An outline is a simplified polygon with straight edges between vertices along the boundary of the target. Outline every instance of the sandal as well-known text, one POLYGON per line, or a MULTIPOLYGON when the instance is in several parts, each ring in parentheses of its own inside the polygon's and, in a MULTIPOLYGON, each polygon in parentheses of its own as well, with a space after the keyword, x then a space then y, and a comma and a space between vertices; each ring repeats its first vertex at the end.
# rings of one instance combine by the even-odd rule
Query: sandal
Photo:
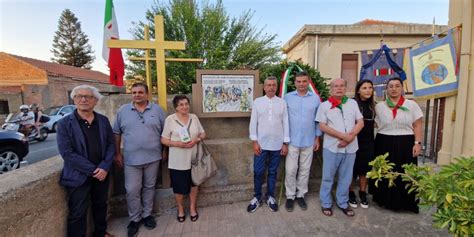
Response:
POLYGON ((178 222, 184 222, 186 218, 186 215, 182 216, 179 216, 179 212, 178 211, 177 218, 178 222))
POLYGON ((190 218, 192 222, 194 222, 198 220, 199 216, 198 212, 196 212, 196 215, 192 216, 194 215, 190 215, 190 218))
POLYGON ((353 210, 349 207, 345 208, 342 208, 338 206, 338 207, 345 215, 349 217, 353 217, 355 214, 353 210))
POLYGON ((332 209, 330 208, 326 208, 322 207, 322 212, 324 215, 329 217, 333 215, 332 209))

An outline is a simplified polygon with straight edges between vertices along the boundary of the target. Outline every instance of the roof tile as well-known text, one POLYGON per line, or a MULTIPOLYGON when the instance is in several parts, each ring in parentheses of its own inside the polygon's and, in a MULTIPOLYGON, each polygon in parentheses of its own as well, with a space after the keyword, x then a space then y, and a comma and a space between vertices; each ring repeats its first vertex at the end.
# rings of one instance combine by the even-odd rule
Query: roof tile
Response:
POLYGON ((18 59, 36 67, 45 70, 47 74, 51 76, 66 77, 84 79, 97 81, 104 82, 109 82, 109 76, 101 72, 81 68, 77 68, 77 67, 50 62, 40 60, 21 56, 10 54, 12 56, 18 59))

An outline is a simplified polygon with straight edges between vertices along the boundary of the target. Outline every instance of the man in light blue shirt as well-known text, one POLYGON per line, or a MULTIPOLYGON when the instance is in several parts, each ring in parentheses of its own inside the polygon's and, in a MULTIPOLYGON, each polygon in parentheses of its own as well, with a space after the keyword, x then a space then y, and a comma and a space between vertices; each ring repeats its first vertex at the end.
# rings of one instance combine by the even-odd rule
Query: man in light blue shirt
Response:
POLYGON ((318 150, 320 145, 319 138, 321 132, 318 125, 315 121, 316 114, 320 103, 320 97, 316 94, 308 90, 310 76, 305 72, 300 72, 295 77, 295 81, 296 91, 288 93, 285 97, 287 103, 288 109, 290 133, 290 141, 288 149, 288 154, 286 158, 286 172, 285 183, 287 200, 285 205, 286 211, 293 212, 295 198, 302 210, 306 210, 307 206, 304 197, 308 190, 308 186, 309 174, 313 156, 313 152, 318 150))
POLYGON ((281 155, 286 155, 288 150, 289 134, 288 115, 286 102, 282 99, 276 96, 277 84, 277 79, 274 77, 268 77, 264 82, 264 90, 266 95, 258 98, 254 101, 251 116, 249 128, 250 138, 253 142, 254 158, 254 183, 255 195, 247 208, 247 212, 254 212, 263 203, 262 196, 262 185, 267 162, 268 164, 267 189, 266 198, 266 202, 271 211, 278 211, 278 206, 274 194, 277 175, 281 155))

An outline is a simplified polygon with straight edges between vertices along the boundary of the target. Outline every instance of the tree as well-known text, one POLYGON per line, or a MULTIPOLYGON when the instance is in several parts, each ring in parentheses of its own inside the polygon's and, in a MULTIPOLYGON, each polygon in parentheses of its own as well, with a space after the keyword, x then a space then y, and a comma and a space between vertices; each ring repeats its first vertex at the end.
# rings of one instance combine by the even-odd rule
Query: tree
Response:
MULTIPOLYGON (((130 31, 135 39, 144 39, 144 24, 150 24, 150 38, 154 39, 154 15, 163 15, 165 27, 165 41, 186 41, 186 50, 180 51, 167 51, 167 57, 190 58, 204 58, 204 63, 167 63, 167 89, 169 93, 191 93, 191 85, 195 80, 195 69, 258 69, 268 63, 273 63, 279 61, 279 48, 274 42, 276 35, 263 33, 263 29, 258 30, 250 24, 253 14, 249 9, 239 17, 229 17, 221 0, 213 4, 206 1, 200 5, 194 0, 170 0, 167 5, 157 0, 146 13, 146 22, 138 21, 130 31)), ((144 62, 134 61, 127 68, 129 74, 145 76, 144 62)), ((143 50, 128 50, 126 55, 142 57, 144 54, 143 50)), ((152 63, 152 78, 156 78, 155 64, 152 63)), ((150 53, 154 58, 154 51, 150 53)))
POLYGON ((50 51, 55 55, 51 60, 58 63, 87 69, 91 69, 91 63, 95 60, 91 46, 90 47, 88 37, 81 29, 81 25, 73 12, 68 9, 65 9, 60 16, 58 23, 58 29, 55 33, 53 40, 53 49, 50 51))
MULTIPOLYGON (((325 81, 330 80, 321 76, 318 70, 314 68, 307 64, 304 64, 300 61, 293 62, 289 62, 286 60, 282 60, 279 64, 265 65, 262 69, 260 75, 260 80, 261 84, 268 76, 273 76, 277 77, 279 86, 281 81, 283 72, 287 70, 291 66, 295 64, 308 73, 311 79, 323 100, 327 99, 329 96, 329 89, 328 85, 325 81)), ((297 71, 295 67, 290 74, 288 85, 288 92, 295 90, 294 77, 297 71)), ((277 94, 280 93, 278 88, 277 94)))
POLYGON ((395 185, 394 180, 401 177, 402 180, 410 183, 405 187, 411 192, 415 192, 420 201, 420 206, 429 209, 434 206, 437 210, 432 214, 434 224, 433 225, 438 228, 445 228, 455 236, 474 236, 474 157, 466 157, 456 158, 454 163, 443 166, 438 172, 434 172, 430 166, 423 166, 419 167, 413 164, 407 164, 403 165, 404 173, 392 171, 394 163, 387 161, 388 153, 377 157, 368 164, 372 166, 372 170, 368 172, 367 177, 375 180, 375 186, 382 179, 388 179, 390 187, 395 185))

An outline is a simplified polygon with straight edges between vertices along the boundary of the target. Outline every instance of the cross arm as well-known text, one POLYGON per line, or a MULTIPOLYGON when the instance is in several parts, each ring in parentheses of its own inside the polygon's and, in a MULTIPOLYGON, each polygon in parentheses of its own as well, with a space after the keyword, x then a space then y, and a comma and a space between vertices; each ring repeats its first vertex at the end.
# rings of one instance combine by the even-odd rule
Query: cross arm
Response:
POLYGON ((106 45, 110 48, 119 48, 138 49, 155 49, 157 44, 152 41, 134 40, 108 40, 106 45))

